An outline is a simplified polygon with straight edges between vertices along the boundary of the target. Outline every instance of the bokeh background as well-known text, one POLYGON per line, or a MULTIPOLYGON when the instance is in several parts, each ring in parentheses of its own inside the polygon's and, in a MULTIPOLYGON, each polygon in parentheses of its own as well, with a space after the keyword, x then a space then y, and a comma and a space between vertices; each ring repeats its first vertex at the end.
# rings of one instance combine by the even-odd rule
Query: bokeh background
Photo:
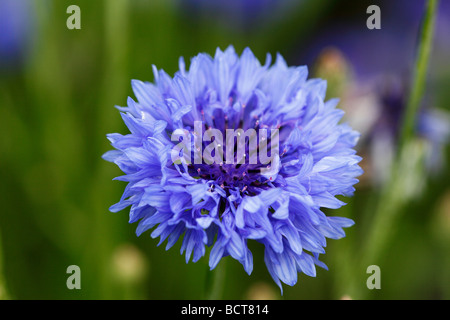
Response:
POLYGON ((215 297, 229 299, 450 299, 450 170, 449 166, 450 36, 450 2, 440 2, 425 92, 418 115, 415 138, 407 148, 400 166, 393 166, 402 116, 410 91, 425 1, 241 0, 0 0, 0 299, 203 299, 208 275, 223 280, 215 289, 215 297), (295 287, 284 286, 283 297, 264 266, 262 246, 251 244, 254 255, 254 272, 249 277, 238 262, 226 257, 212 275, 208 270, 207 255, 196 263, 187 264, 179 253, 180 243, 167 252, 147 232, 139 237, 135 235, 136 225, 128 225, 128 210, 111 214, 107 208, 119 200, 125 184, 111 179, 120 174, 119 168, 100 158, 110 147, 105 135, 114 132, 127 133, 115 105, 124 106, 128 96, 132 96, 131 79, 153 81, 152 64, 172 74, 177 70, 179 55, 187 60, 201 51, 213 54, 218 46, 223 49, 232 44, 239 54, 248 45, 262 62, 267 54, 281 53, 289 65, 308 65, 312 77, 317 76, 329 80, 328 96, 341 98, 340 107, 346 111, 345 120, 362 133, 357 152, 364 157, 362 164, 365 172, 347 206, 326 214, 353 218, 357 224, 347 230, 347 237, 338 241, 330 239, 323 259, 330 271, 318 269, 316 279, 301 274, 295 287), (368 30, 366 7, 376 3, 381 9, 381 30, 368 30), (66 8, 74 3, 81 8, 81 30, 68 30, 66 8), (78 265, 81 270, 81 290, 69 290, 66 286, 68 265, 78 265), (366 285, 368 265, 379 265, 381 272, 381 289, 369 290, 366 285))

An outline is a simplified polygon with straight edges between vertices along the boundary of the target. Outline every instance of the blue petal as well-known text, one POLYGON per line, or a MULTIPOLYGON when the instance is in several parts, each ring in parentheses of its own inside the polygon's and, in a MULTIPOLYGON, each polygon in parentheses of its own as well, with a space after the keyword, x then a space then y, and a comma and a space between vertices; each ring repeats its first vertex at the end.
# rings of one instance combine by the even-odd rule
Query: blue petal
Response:
POLYGON ((302 254, 302 250, 303 250, 300 239, 299 232, 293 225, 289 223, 285 223, 278 229, 281 234, 285 237, 289 245, 291 250, 295 253, 299 255, 302 254))
POLYGON ((310 255, 304 252, 303 253, 297 256, 298 255, 295 256, 296 260, 297 266, 301 272, 302 272, 309 276, 314 277, 316 276, 316 271, 313 259, 310 255))
POLYGON ((123 155, 123 152, 118 150, 110 150, 103 154, 102 157, 103 159, 110 162, 114 162, 117 158, 123 155))

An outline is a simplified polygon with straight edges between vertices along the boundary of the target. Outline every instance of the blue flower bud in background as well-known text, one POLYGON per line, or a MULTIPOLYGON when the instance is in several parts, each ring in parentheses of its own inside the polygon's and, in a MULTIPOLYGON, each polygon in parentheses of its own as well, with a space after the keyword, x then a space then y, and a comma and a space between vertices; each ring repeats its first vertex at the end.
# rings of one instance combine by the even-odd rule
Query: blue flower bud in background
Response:
POLYGON ((0 69, 12 69, 21 65, 26 57, 27 51, 30 47, 34 31, 33 29, 34 17, 32 13, 33 7, 32 2, 25 0, 0 0, 0 69))

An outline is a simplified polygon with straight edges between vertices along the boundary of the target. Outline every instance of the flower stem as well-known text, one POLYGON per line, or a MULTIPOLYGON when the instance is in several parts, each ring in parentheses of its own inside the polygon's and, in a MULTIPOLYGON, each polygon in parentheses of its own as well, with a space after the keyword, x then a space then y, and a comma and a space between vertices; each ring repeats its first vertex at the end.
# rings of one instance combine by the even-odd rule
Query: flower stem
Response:
MULTIPOLYGON (((392 167, 389 179, 381 191, 381 193, 364 249, 361 261, 361 267, 366 268, 370 265, 378 263, 379 257, 383 251, 392 232, 395 227, 395 223, 398 218, 405 203, 411 196, 411 187, 409 183, 411 175, 418 174, 412 171, 416 170, 423 171, 423 166, 419 167, 424 159, 419 155, 423 154, 420 143, 414 140, 414 132, 416 117, 425 88, 425 82, 429 58, 431 50, 437 9, 438 0, 428 0, 422 27, 415 66, 415 71, 410 94, 406 108, 402 126, 400 139, 397 154, 392 167)), ((359 291, 356 298, 362 298, 364 291, 359 291)))
POLYGON ((434 28, 439 0, 428 0, 426 6, 426 11, 423 22, 417 54, 412 85, 404 116, 400 134, 399 146, 399 150, 398 154, 400 154, 406 143, 413 138, 416 121, 416 117, 425 89, 426 76, 434 34, 434 28))
MULTIPOLYGON (((107 1, 103 0, 104 16, 103 27, 105 31, 104 41, 105 53, 104 59, 105 69, 97 110, 95 115, 98 126, 98 132, 107 132, 114 127, 114 120, 109 115, 111 109, 123 94, 125 86, 121 79, 126 79, 127 52, 128 45, 129 1, 123 0, 107 1)), ((111 258, 115 246, 121 241, 120 230, 111 217, 107 217, 107 208, 105 204, 111 200, 104 198, 111 194, 112 189, 107 190, 102 181, 110 174, 107 167, 102 165, 102 159, 97 156, 97 169, 92 176, 91 189, 90 194, 92 198, 90 202, 91 209, 94 213, 93 220, 96 231, 93 235, 92 243, 96 244, 89 248, 89 262, 92 274, 97 274, 96 279, 97 285, 93 294, 96 299, 113 299, 116 294, 112 288, 110 269, 111 258)), ((98 139, 93 141, 97 152, 104 149, 107 145, 103 138, 98 135, 98 139)))
POLYGON ((10 298, 8 292, 6 288, 5 280, 3 274, 3 256, 1 238, 1 232, 0 235, 0 300, 6 300, 10 298))
POLYGON ((215 270, 210 270, 208 265, 206 272, 205 287, 204 294, 204 298, 208 300, 217 300, 221 298, 223 290, 226 268, 226 259, 222 259, 222 260, 215 270))

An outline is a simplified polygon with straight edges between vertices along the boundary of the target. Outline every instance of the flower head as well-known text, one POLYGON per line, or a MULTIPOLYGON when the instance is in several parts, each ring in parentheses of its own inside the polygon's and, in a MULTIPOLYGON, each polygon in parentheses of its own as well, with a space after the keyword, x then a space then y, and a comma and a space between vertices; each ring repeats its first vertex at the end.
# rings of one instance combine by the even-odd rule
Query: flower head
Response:
POLYGON ((154 238, 160 237, 160 244, 167 239, 167 250, 184 234, 180 251, 185 253, 187 263, 193 255, 194 263, 204 255, 206 246, 212 246, 209 258, 210 269, 215 268, 223 256, 230 256, 240 262, 249 275, 253 268, 252 254, 247 245, 248 240, 260 242, 265 248, 265 264, 274 281, 281 287, 281 282, 293 286, 297 281, 298 271, 311 276, 316 276, 315 265, 327 268, 319 259, 319 254, 325 253, 326 238, 338 239, 346 235, 342 228, 354 225, 352 220, 340 217, 327 217, 320 208, 339 208, 344 204, 336 195, 352 195, 357 178, 362 172, 358 164, 361 159, 353 149, 360 135, 347 125, 339 123, 344 111, 336 109, 337 99, 325 101, 326 82, 319 79, 307 79, 307 67, 289 67, 279 54, 272 66, 270 54, 263 66, 247 47, 239 58, 232 46, 223 51, 217 49, 215 56, 200 54, 193 58, 188 71, 182 58, 179 62, 180 69, 173 78, 154 67, 155 84, 133 80, 132 86, 138 102, 128 98, 128 107, 118 107, 124 121, 131 133, 124 135, 115 133, 107 135, 115 150, 106 153, 103 159, 116 163, 125 174, 115 179, 128 182, 121 200, 109 209, 115 212, 130 206, 130 223, 139 221, 137 235, 157 226, 150 235, 154 238), (270 156, 265 148, 270 145, 270 156))

